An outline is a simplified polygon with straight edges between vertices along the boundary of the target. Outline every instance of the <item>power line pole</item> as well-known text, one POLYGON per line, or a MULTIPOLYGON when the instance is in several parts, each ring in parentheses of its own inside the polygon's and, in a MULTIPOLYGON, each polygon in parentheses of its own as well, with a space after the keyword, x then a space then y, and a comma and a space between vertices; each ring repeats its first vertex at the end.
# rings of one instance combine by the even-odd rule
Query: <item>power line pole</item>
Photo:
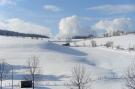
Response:
POLYGON ((12 67, 12 89, 13 89, 13 65, 12 67))

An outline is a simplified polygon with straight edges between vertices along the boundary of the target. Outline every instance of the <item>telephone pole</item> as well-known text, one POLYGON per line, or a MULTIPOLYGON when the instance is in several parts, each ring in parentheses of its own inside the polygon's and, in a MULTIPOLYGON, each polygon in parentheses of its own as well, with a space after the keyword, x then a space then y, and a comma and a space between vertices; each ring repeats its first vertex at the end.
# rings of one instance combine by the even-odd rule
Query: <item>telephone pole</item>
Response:
POLYGON ((13 64, 12 66, 12 89, 13 89, 13 64))

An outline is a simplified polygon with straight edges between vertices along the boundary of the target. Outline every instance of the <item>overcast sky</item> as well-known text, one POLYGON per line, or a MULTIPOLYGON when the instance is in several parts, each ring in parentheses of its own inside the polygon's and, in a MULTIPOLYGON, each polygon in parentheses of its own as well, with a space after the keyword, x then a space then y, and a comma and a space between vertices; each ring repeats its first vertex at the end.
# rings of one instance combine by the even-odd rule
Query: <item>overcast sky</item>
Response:
POLYGON ((131 31, 134 30, 135 22, 135 0, 0 0, 0 29, 4 29, 22 32, 30 32, 44 34, 51 34, 54 36, 64 37, 65 36, 70 36, 86 34, 92 30, 100 31, 121 30, 131 31))

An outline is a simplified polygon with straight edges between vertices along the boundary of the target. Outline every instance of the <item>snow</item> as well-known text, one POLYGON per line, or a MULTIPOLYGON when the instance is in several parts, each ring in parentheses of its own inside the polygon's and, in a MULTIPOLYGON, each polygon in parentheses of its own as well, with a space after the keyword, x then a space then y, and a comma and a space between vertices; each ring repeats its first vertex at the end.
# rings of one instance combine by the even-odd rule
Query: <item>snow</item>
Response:
MULTIPOLYGON (((40 61, 40 66, 42 71, 44 82, 43 80, 42 85, 39 89, 68 89, 68 87, 63 84, 67 83, 70 78, 71 74, 71 68, 77 64, 83 64, 91 74, 93 81, 92 85, 92 89, 121 89, 125 88, 124 77, 126 71, 135 58, 134 59, 135 52, 124 51, 122 50, 118 50, 110 48, 106 48, 101 46, 97 47, 88 47, 90 46, 84 47, 67 47, 54 43, 56 42, 51 42, 45 39, 41 40, 41 39, 36 40, 36 39, 25 38, 7 37, 0 36, 0 57, 6 59, 6 60, 10 65, 14 65, 14 72, 15 72, 14 76, 15 82, 14 80, 14 85, 15 89, 20 89, 19 84, 22 79, 23 79, 22 75, 24 75, 26 67, 26 62, 32 55, 39 57, 40 61)), ((120 45, 125 48, 128 48, 130 43, 130 46, 133 46, 135 43, 135 35, 128 35, 124 36, 121 36, 104 38, 100 38, 92 39, 96 41, 98 45, 103 44, 104 44, 108 41, 113 41, 115 46, 120 45)), ((10 78, 4 82, 5 89, 10 89, 12 85, 8 85, 11 84, 11 78, 10 78)), ((82 45, 85 43, 85 45, 90 45, 90 40, 83 40, 75 43, 75 44, 82 45)))
POLYGON ((110 37, 100 38, 88 39, 76 42, 71 43, 72 46, 76 45, 81 46, 85 46, 83 45, 87 46, 91 46, 91 40, 92 40, 96 41, 97 45, 103 45, 107 43, 108 41, 112 41, 114 46, 114 47, 119 46, 122 48, 127 49, 130 47, 135 47, 135 35, 134 34, 130 34, 128 35, 118 36, 110 37))

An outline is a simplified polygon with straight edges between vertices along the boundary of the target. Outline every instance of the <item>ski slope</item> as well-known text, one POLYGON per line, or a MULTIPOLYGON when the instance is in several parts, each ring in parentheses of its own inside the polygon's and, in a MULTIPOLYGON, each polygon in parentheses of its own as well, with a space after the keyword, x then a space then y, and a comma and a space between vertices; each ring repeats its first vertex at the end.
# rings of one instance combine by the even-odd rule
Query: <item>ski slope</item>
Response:
MULTIPOLYGON (((39 89, 67 89, 69 88, 63 85, 67 83, 70 78, 71 74, 71 70, 76 64, 80 64, 84 65, 91 74, 92 79, 94 80, 92 84, 92 89, 125 89, 124 76, 127 69, 131 64, 135 58, 135 52, 131 52, 118 50, 110 49, 112 48, 98 47, 93 48, 91 47, 67 47, 51 42, 47 40, 43 40, 39 39, 39 40, 27 38, 6 37, 0 36, 0 57, 1 59, 5 59, 10 65, 14 65, 15 66, 14 75, 14 80, 15 78, 14 85, 15 89, 22 89, 18 86, 21 80, 23 80, 22 74, 23 76, 25 72, 26 62, 31 56, 35 56, 39 57, 40 61, 40 65, 42 72, 44 81, 39 89)), ((129 35, 125 36, 116 37, 102 38, 93 39, 96 40, 97 44, 103 44, 109 40, 110 41, 114 41, 114 45, 120 45, 123 47, 127 48, 130 44, 131 46, 135 44, 135 35, 129 35)), ((4 82, 5 84, 5 89, 11 89, 11 87, 9 83, 11 83, 10 77, 9 79, 8 79, 4 82)), ((91 40, 84 40, 86 41, 80 41, 75 44, 80 44, 80 45, 84 44, 84 42, 88 45, 91 45, 87 43, 91 40)))

